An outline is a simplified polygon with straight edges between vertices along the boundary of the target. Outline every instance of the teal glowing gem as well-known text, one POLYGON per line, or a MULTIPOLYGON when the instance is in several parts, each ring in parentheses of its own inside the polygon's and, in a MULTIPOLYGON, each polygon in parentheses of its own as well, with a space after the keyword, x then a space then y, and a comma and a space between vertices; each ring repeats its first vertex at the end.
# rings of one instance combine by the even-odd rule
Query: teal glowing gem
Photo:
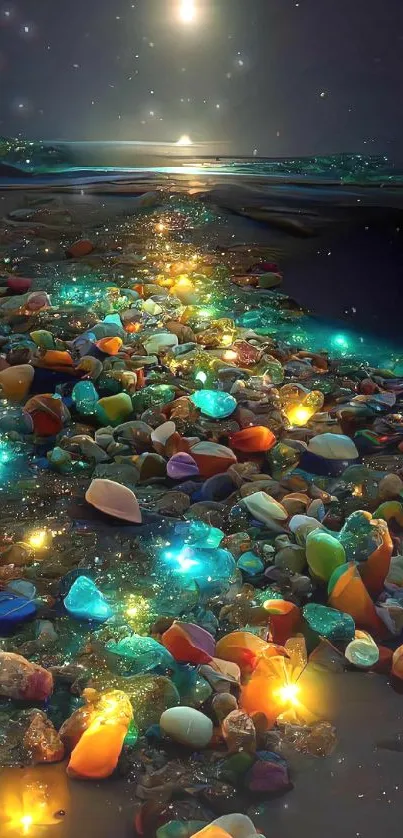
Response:
POLYGON ((237 407, 237 403, 234 397, 227 393, 219 391, 207 390, 201 390, 194 393, 190 398, 194 405, 201 410, 203 414, 214 419, 223 419, 231 415, 237 407))
POLYGON ((0 439, 0 466, 8 463, 14 456, 14 448, 13 444, 7 440, 0 439))
POLYGON ((186 544, 197 547, 208 548, 215 548, 219 546, 224 537, 224 532, 220 529, 209 525, 201 521, 194 520, 183 524, 179 523, 175 528, 175 534, 183 538, 186 544))
POLYGON ((122 322, 119 314, 115 313, 111 313, 113 314, 107 314, 104 318, 103 322, 106 323, 111 323, 118 326, 121 330, 122 326, 122 322))
POLYGON ((264 569, 264 565, 260 557, 251 551, 247 551, 241 555, 237 563, 237 567, 249 575, 254 576, 260 574, 264 569))
POLYGON ((349 642, 355 637, 355 624, 353 619, 350 615, 328 607, 314 603, 311 603, 303 607, 303 616, 310 629, 317 635, 335 643, 345 642, 349 642))
POLYGON ((91 381, 79 381, 74 387, 72 393, 72 398, 75 403, 78 412, 83 415, 93 415, 96 411, 96 407, 99 397, 99 396, 95 387, 91 381))
POLYGON ((145 673, 157 668, 167 669, 174 668, 175 664, 174 659, 168 650, 159 642, 148 636, 144 637, 136 634, 132 634, 117 642, 113 640, 109 641, 106 645, 110 667, 116 673, 123 676, 130 676, 145 673))
POLYGON ((374 552, 378 545, 376 530, 363 510, 357 510, 349 515, 345 523, 338 536, 340 542, 344 548, 346 556, 346 561, 354 561, 358 562, 365 561, 374 552))
POLYGON ((67 596, 64 601, 64 605, 69 614, 77 619, 92 621, 104 622, 113 616, 113 610, 106 601, 103 595, 92 580, 84 576, 79 576, 73 584, 67 596))
POLYGON ((183 577, 185 583, 187 578, 196 584, 201 592, 210 596, 220 593, 229 587, 230 582, 235 570, 235 562, 231 554, 228 550, 220 548, 208 548, 204 549, 199 547, 186 546, 178 549, 167 549, 163 554, 163 560, 178 578, 183 577))
POLYGON ((174 669, 172 676, 172 681, 176 687, 180 695, 182 704, 196 709, 200 707, 209 699, 212 694, 212 688, 208 682, 201 676, 196 668, 192 666, 179 664, 175 662, 174 669))

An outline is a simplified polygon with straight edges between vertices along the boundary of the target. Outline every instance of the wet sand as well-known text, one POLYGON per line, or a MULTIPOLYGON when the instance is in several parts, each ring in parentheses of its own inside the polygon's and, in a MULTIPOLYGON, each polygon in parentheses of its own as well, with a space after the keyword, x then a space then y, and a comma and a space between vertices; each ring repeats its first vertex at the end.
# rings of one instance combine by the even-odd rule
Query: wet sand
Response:
MULTIPOLYGON (((268 838, 340 838, 375 838, 382 833, 391 838, 400 837, 403 812, 403 752, 375 748, 377 741, 392 738, 403 729, 403 697, 394 693, 383 677, 370 674, 346 673, 323 676, 319 699, 326 718, 337 725, 339 741, 334 753, 326 759, 315 759, 287 751, 294 789, 284 797, 267 803, 264 814, 256 815, 255 821, 268 838)), ((400 233, 388 222, 367 231, 360 221, 329 228, 320 238, 295 240, 285 233, 228 213, 228 240, 266 243, 280 251, 279 261, 286 274, 282 290, 324 317, 345 317, 349 325, 399 336, 401 327, 402 242, 400 233)), ((38 769, 38 775, 61 780, 68 792, 66 815, 57 825, 32 828, 29 834, 37 838, 56 835, 60 838, 127 838, 133 836, 134 786, 124 780, 90 783, 65 781, 65 765, 38 769)), ((101 221, 112 212, 130 212, 130 198, 78 195, 68 198, 76 213, 101 221)), ((22 192, 0 193, 2 216, 15 207, 26 205, 22 192)), ((0 838, 12 838, 21 835, 21 829, 12 831, 0 805, 0 838)), ((4 788, 4 782, 20 772, 2 772, 0 786, 4 788)), ((204 227, 203 236, 209 235, 204 227)))
MULTIPOLYGON (((259 222, 236 213, 245 201, 252 209, 270 201, 257 189, 225 187, 214 188, 209 202, 220 201, 219 212, 226 221, 227 235, 221 227, 220 243, 246 242, 257 243, 273 248, 273 255, 279 262, 285 278, 281 290, 318 316, 332 321, 339 320, 350 328, 400 340, 402 329, 403 245, 403 211, 395 208, 390 210, 354 205, 353 200, 343 200, 343 205, 312 210, 311 203, 304 211, 315 226, 313 236, 299 237, 268 222, 259 222)), ((52 187, 49 196, 71 209, 78 223, 100 224, 112 214, 130 214, 133 206, 133 192, 147 187, 132 185, 127 194, 102 194, 102 188, 98 185, 92 189, 88 186, 59 193, 52 187)), ((0 216, 37 199, 44 192, 33 189, 0 190, 0 216)), ((299 218, 298 203, 282 195, 284 215, 299 218)), ((189 234, 196 244, 200 235, 204 242, 214 239, 213 225, 189 234)), ((272 201, 274 210, 280 200, 274 191, 272 201)), ((195 191, 204 191, 199 184, 195 191)), ((172 187, 179 186, 176 179, 172 187)))
MULTIPOLYGON (((269 838, 293 838, 297 835, 307 838, 341 838, 375 838, 382 834, 392 838, 400 838, 403 813, 403 784, 402 779, 403 753, 376 747, 377 741, 394 738, 403 728, 403 698, 392 690, 382 676, 356 673, 322 676, 320 698, 330 720, 337 725, 338 744, 331 757, 320 759, 300 755, 288 748, 287 753, 294 789, 283 797, 266 803, 264 814, 257 814, 262 802, 256 802, 256 825, 269 838)), ((38 778, 66 783, 68 796, 65 817, 56 825, 33 828, 30 834, 35 838, 80 838, 134 838, 133 815, 135 809, 134 786, 123 780, 112 780, 101 783, 93 783, 65 780, 65 764, 38 770, 38 778)), ((0 814, 0 838, 16 838, 20 834, 2 822, 0 814)), ((2 772, 1 787, 5 782, 8 772, 2 772)))

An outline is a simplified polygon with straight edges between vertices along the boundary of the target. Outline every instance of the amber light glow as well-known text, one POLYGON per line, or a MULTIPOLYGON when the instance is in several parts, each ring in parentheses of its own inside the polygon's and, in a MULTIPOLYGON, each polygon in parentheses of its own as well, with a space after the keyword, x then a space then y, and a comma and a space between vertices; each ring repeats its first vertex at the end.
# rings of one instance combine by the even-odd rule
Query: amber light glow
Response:
POLYGON ((281 700, 285 704, 291 704, 295 706, 298 702, 298 696, 300 693, 300 687, 295 683, 288 683, 278 689, 278 694, 281 700))
POLYGON ((32 816, 28 814, 27 814, 22 817, 21 818, 20 822, 23 832, 25 835, 29 833, 30 829, 34 822, 32 816))
POLYGON ((39 530, 33 533, 32 533, 28 540, 30 546, 35 550, 39 550, 46 547, 48 539, 48 532, 45 530, 39 530))
POLYGON ((288 418, 292 425, 301 427, 305 426, 313 414, 312 410, 302 405, 296 407, 289 410, 288 414, 288 418))

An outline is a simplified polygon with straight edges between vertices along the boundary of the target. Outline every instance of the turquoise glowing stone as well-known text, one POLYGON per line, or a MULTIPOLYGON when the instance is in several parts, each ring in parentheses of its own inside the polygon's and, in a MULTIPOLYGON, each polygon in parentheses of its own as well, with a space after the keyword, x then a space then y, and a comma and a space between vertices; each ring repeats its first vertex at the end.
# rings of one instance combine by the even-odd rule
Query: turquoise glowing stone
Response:
POLYGON ((246 551, 248 552, 243 553, 239 559, 238 558, 237 566, 240 570, 245 572, 251 576, 257 575, 263 572, 264 568, 264 565, 260 557, 251 551, 246 551))
POLYGON ((222 548, 204 548, 189 546, 184 546, 180 548, 169 548, 163 552, 163 560, 167 567, 173 571, 177 579, 181 579, 186 586, 187 581, 195 582, 202 593, 207 592, 211 595, 222 592, 229 586, 231 578, 235 570, 235 562, 230 552, 222 548))
POLYGON ((76 579, 64 601, 64 605, 69 614, 77 619, 102 622, 108 620, 113 614, 113 610, 106 601, 103 595, 92 580, 84 576, 81 576, 76 579))
POLYGON ((310 629, 317 635, 335 643, 344 642, 349 642, 355 637, 355 624, 353 619, 350 615, 329 607, 314 603, 310 603, 303 607, 303 616, 310 629))
POLYGON ((219 391, 205 390, 201 390, 196 392, 190 397, 195 406, 200 409, 203 414, 215 419, 223 419, 231 415, 237 407, 237 403, 234 397, 227 393, 219 391))
POLYGON ((195 520, 177 524, 175 528, 175 534, 183 539, 186 544, 196 547, 207 548, 215 548, 219 546, 224 537, 224 532, 218 528, 209 525, 201 521, 195 520))
POLYGON ((75 403, 78 412, 83 415, 90 415, 95 414, 99 396, 96 389, 91 381, 79 381, 74 387, 72 393, 72 398, 75 403))
POLYGON ((159 667, 163 669, 175 668, 175 660, 167 649, 161 644, 152 638, 134 634, 124 638, 117 642, 113 640, 109 641, 106 645, 106 649, 109 654, 109 661, 114 671, 123 676, 130 676, 145 673, 159 667))

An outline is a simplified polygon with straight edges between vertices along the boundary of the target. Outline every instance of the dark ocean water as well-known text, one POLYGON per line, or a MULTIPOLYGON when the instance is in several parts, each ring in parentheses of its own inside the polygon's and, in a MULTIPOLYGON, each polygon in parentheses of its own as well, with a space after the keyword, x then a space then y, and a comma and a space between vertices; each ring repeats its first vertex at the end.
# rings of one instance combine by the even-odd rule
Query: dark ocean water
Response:
POLYGON ((346 153, 321 156, 286 158, 246 158, 206 156, 204 147, 195 145, 187 148, 181 148, 174 144, 144 144, 133 142, 120 143, 102 142, 65 143, 61 141, 53 143, 0 138, 0 177, 2 165, 6 177, 47 176, 62 176, 69 179, 83 177, 106 178, 134 174, 171 173, 179 171, 222 176, 246 176, 250 178, 286 179, 308 181, 329 181, 333 183, 396 186, 403 185, 403 168, 397 166, 386 156, 369 156, 346 153))
MULTIPOLYGON (((268 159, 256 158, 204 157, 202 147, 181 148, 153 143, 55 143, 0 139, 0 185, 7 189, 82 189, 130 196, 137 191, 159 188, 185 192, 191 187, 205 192, 208 200, 231 215, 234 232, 240 240, 260 241, 278 246, 284 254, 285 290, 317 315, 331 321, 339 321, 342 330, 335 324, 336 343, 332 349, 359 355, 382 356, 383 352, 376 339, 391 340, 394 348, 402 346, 403 228, 403 169, 384 156, 366 156, 359 154, 336 154, 319 157, 268 159), (314 236, 310 243, 294 243, 291 230, 279 230, 279 221, 303 222, 314 229, 314 236), (255 213, 263 208, 266 215, 259 223, 255 213), (362 344, 362 333, 371 336, 369 347, 367 338, 362 344)), ((319 324, 311 332, 312 344, 316 346, 326 339, 327 327, 319 324)))

